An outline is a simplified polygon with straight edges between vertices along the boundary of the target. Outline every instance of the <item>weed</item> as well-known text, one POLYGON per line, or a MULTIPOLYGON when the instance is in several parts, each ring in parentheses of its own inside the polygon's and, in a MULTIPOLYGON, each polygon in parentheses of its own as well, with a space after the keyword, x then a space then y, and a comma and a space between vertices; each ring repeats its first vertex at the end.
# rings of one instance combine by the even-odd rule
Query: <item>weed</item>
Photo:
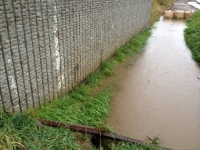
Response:
POLYGON ((197 63, 200 67, 200 11, 196 11, 198 12, 195 12, 193 16, 189 19, 187 21, 187 26, 188 26, 185 30, 185 34, 184 34, 186 42, 189 48, 191 49, 193 58, 197 63))
POLYGON ((81 101, 84 101, 88 100, 86 99, 90 94, 90 90, 88 85, 83 84, 79 86, 80 87, 75 88, 73 92, 71 94, 71 98, 81 101))
POLYGON ((5 150, 10 149, 8 150, 22 149, 20 150, 31 149, 35 150, 40 149, 47 149, 51 150, 60 149, 80 149, 81 147, 74 142, 75 140, 75 134, 66 129, 64 129, 52 128, 40 125, 35 124, 35 123, 34 119, 27 115, 23 114, 13 114, 10 116, 4 115, 6 114, 1 113, 1 122, 0 143, 0 150, 5 150))
POLYGON ((100 86, 101 84, 101 79, 104 77, 98 72, 100 71, 98 71, 91 73, 91 74, 88 79, 88 85, 93 86, 100 86))
POLYGON ((38 110, 38 117, 45 119, 60 121, 64 122, 68 122, 76 124, 81 124, 95 126, 97 126, 96 127, 104 125, 109 114, 109 108, 110 94, 106 92, 100 94, 96 97, 92 97, 88 92, 89 92, 88 86, 86 85, 81 85, 80 87, 76 89, 68 96, 66 96, 61 99, 53 101, 52 103, 48 105, 43 107, 42 106, 40 110, 38 110))
POLYGON ((153 0, 152 8, 151 17, 151 24, 152 24, 158 20, 159 16, 163 14, 164 10, 168 9, 168 8, 173 2, 173 0, 153 0))
POLYGON ((160 144, 160 140, 158 136, 160 135, 157 136, 153 138, 148 137, 150 136, 146 136, 147 138, 147 142, 148 140, 150 144, 154 146, 159 146, 160 144))
POLYGON ((103 77, 107 77, 112 75, 113 74, 113 70, 114 68, 117 64, 118 63, 114 60, 112 61, 106 61, 102 62, 101 66, 100 73, 103 77))
POLYGON ((120 143, 115 144, 117 143, 111 143, 110 145, 110 149, 113 150, 163 150, 163 148, 159 147, 152 146, 148 144, 145 143, 140 145, 134 144, 127 142, 118 142, 120 143))
POLYGON ((114 60, 120 62, 124 61, 126 58, 131 56, 135 53, 137 53, 143 50, 143 46, 146 45, 147 39, 150 37, 151 33, 151 27, 150 27, 140 34, 134 37, 123 46, 116 51, 114 55, 114 60))

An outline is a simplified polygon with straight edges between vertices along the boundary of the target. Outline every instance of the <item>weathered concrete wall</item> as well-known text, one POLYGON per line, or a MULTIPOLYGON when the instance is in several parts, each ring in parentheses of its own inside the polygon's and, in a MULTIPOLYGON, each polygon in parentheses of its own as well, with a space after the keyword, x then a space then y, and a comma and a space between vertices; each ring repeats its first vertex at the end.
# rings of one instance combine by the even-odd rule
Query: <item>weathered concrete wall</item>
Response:
POLYGON ((102 60, 105 60, 113 54, 115 50, 121 46, 134 35, 149 25, 151 6, 151 0, 0 0, 0 101, 5 111, 18 111, 33 107, 58 97, 63 92, 69 91, 89 75, 93 71, 98 68, 102 60))

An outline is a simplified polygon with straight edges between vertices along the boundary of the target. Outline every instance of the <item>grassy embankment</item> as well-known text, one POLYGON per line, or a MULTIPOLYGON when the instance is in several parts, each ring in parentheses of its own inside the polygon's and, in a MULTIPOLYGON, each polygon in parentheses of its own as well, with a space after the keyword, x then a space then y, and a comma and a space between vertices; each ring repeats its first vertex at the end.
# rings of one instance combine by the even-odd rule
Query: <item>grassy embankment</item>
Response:
POLYGON ((191 49, 193 58, 197 63, 200 67, 200 11, 196 11, 198 12, 195 12, 193 16, 189 19, 187 21, 187 26, 188 26, 185 30, 185 39, 187 44, 190 49, 191 49))
POLYGON ((168 9, 171 5, 173 1, 174 0, 153 0, 152 10, 151 14, 152 12, 151 20, 151 24, 152 24, 156 21, 157 21, 160 15, 163 14, 164 10, 168 9))
MULTIPOLYGON (((82 124, 87 125, 94 126, 102 130, 109 130, 106 124, 106 121, 109 114, 110 106, 109 104, 111 95, 109 90, 105 90, 104 92, 98 94, 94 97, 90 94, 91 89, 95 86, 100 85, 102 79, 113 74, 113 70, 117 63, 122 61, 138 52, 142 50, 148 39, 151 34, 150 29, 148 29, 140 34, 134 37, 128 42, 123 46, 117 50, 112 60, 113 61, 106 61, 102 63, 100 70, 92 73, 88 79, 88 84, 83 84, 78 87, 71 93, 40 108, 36 110, 29 110, 22 114, 13 114, 7 115, 1 112, 0 119, 0 150, 8 150, 17 149, 24 150, 22 149, 41 150, 46 149, 50 150, 61 149, 95 149, 92 145, 90 141, 90 136, 72 132, 66 129, 60 128, 52 128, 40 125, 39 123, 35 121, 36 118, 40 118, 59 121, 68 122, 76 124, 82 124)), ((109 147, 114 150, 117 149, 134 149, 143 150, 145 149, 154 150, 163 149, 150 145, 136 145, 124 142, 116 143, 110 142, 109 147)), ((155 0, 153 5, 157 4, 153 7, 160 11, 163 6, 158 5, 159 3, 155 0)), ((153 10, 152 20, 157 20, 156 17, 158 15, 157 11, 153 10)))

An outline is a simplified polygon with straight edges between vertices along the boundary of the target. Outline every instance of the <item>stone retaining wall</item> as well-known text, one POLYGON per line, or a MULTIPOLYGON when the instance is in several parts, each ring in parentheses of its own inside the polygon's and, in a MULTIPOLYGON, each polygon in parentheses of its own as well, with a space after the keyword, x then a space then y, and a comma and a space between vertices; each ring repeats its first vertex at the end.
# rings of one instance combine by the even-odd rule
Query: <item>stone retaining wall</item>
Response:
POLYGON ((22 111, 28 108, 36 107, 41 104, 54 99, 60 96, 62 92, 67 92, 73 88, 87 77, 89 74, 97 69, 102 61, 107 59, 112 56, 115 50, 124 44, 134 35, 149 25, 152 0, 0 0, 0 107, 4 108, 4 111, 22 111))

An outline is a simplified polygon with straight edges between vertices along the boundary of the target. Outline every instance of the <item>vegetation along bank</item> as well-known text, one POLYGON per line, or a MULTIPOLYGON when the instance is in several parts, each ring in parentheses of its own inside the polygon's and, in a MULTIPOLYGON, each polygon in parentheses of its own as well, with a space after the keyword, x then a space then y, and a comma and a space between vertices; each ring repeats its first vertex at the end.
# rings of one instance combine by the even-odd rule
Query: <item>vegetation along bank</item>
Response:
POLYGON ((200 64, 200 11, 196 11, 198 12, 195 12, 193 16, 189 19, 187 21, 187 28, 185 30, 185 34, 184 34, 186 42, 189 48, 191 49, 193 58, 197 63, 199 66, 200 64))

